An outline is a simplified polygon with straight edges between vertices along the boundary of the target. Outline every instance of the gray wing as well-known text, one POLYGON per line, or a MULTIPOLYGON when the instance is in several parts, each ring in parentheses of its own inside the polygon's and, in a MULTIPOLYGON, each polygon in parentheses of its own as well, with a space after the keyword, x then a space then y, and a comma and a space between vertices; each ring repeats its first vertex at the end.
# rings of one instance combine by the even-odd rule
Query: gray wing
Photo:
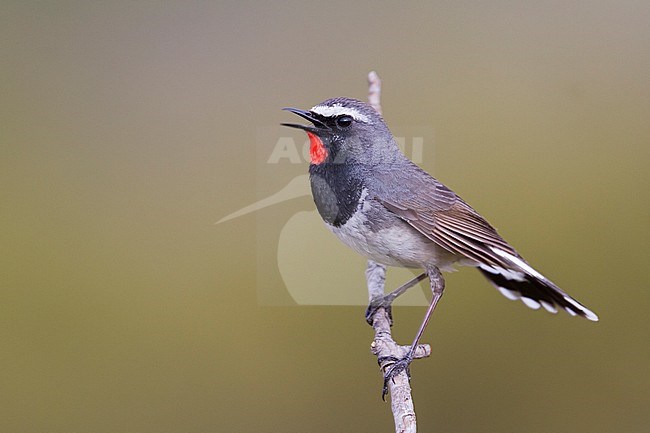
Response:
POLYGON ((490 224, 456 194, 444 185, 413 164, 408 166, 406 170, 393 170, 380 173, 381 185, 393 185, 393 191, 386 189, 377 191, 376 198, 382 204, 425 236, 452 253, 462 256, 477 262, 504 267, 508 266, 501 255, 494 252, 493 248, 499 249, 520 258, 516 252, 496 231, 490 224))
POLYGON ((594 321, 598 321, 598 316, 570 296, 553 283, 531 267, 496 231, 488 222, 451 190, 413 164, 408 166, 403 170, 391 170, 380 174, 382 187, 375 193, 375 198, 389 210, 401 218, 425 236, 450 252, 472 260, 487 279, 505 296, 510 299, 521 299, 524 304, 533 309, 538 309, 543 306, 548 312, 557 312, 556 306, 560 306, 572 315, 578 315, 594 321))

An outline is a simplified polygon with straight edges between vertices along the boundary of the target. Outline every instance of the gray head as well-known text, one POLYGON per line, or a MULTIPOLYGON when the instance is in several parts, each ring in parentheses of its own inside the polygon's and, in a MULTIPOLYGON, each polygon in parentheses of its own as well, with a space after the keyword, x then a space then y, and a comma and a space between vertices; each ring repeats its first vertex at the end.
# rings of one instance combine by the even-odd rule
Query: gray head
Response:
POLYGON ((306 131, 310 139, 310 152, 312 164, 319 164, 324 162, 368 164, 372 165, 388 163, 402 156, 392 135, 380 114, 371 105, 355 99, 340 97, 327 100, 313 107, 308 111, 292 108, 284 109, 299 115, 314 125, 304 125, 289 123, 285 123, 281 125, 302 129, 306 131))

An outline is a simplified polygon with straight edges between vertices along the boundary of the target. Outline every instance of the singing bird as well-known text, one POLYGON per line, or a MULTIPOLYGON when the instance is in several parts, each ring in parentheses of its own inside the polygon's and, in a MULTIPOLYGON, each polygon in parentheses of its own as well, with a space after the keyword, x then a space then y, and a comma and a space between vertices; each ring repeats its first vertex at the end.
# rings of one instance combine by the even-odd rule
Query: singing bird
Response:
MULTIPOLYGON (((385 382, 399 372, 408 368, 419 340, 443 293, 445 284, 440 271, 450 271, 457 265, 476 267, 500 293, 512 300, 520 300, 528 307, 556 313, 559 307, 572 315, 596 321, 599 317, 573 298, 535 269, 475 210, 450 189, 409 160, 400 150, 396 141, 380 114, 369 104, 351 98, 332 98, 307 110, 284 108, 308 121, 309 125, 286 123, 282 125, 304 130, 309 137, 311 162, 309 168, 312 195, 318 211, 328 229, 351 249, 382 265, 422 269, 430 281, 433 297, 421 326, 406 357, 394 363, 385 374, 385 382)), ((369 307, 368 315, 378 306, 388 307, 392 297, 369 307)))

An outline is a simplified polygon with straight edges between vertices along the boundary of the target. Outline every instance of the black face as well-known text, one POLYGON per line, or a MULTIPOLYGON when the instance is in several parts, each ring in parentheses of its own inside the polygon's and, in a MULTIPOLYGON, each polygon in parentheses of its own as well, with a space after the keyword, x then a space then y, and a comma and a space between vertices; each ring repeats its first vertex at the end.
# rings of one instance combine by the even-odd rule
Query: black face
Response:
POLYGON ((327 117, 317 113, 293 108, 284 108, 284 110, 292 112, 309 121, 314 125, 304 125, 289 123, 282 123, 283 126, 292 127, 305 130, 310 132, 323 134, 328 132, 331 133, 341 133, 348 129, 356 122, 352 116, 345 114, 327 117))
POLYGON ((293 108, 285 108, 284 110, 292 112, 309 121, 314 125, 304 125, 289 123, 283 123, 281 125, 305 130, 316 133, 334 132, 341 132, 347 129, 353 125, 354 121, 353 117, 345 114, 334 116, 326 117, 314 112, 310 111, 301 110, 293 108))
POLYGON ((309 112, 313 117, 321 122, 327 126, 329 131, 333 133, 341 133, 345 131, 350 128, 354 124, 354 120, 351 116, 344 114, 336 116, 326 117, 313 112, 309 112))

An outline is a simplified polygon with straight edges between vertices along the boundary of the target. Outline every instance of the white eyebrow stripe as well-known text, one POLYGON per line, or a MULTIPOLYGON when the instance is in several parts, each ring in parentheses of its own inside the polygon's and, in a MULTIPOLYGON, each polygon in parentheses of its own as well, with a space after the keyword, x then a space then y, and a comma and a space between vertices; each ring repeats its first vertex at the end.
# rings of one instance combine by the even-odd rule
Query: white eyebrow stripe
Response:
POLYGON ((336 104, 331 106, 327 106, 319 105, 312 107, 310 111, 325 117, 333 117, 341 115, 347 115, 352 117, 353 119, 367 123, 370 123, 370 119, 365 115, 361 113, 353 108, 349 107, 345 107, 339 104, 336 104))

